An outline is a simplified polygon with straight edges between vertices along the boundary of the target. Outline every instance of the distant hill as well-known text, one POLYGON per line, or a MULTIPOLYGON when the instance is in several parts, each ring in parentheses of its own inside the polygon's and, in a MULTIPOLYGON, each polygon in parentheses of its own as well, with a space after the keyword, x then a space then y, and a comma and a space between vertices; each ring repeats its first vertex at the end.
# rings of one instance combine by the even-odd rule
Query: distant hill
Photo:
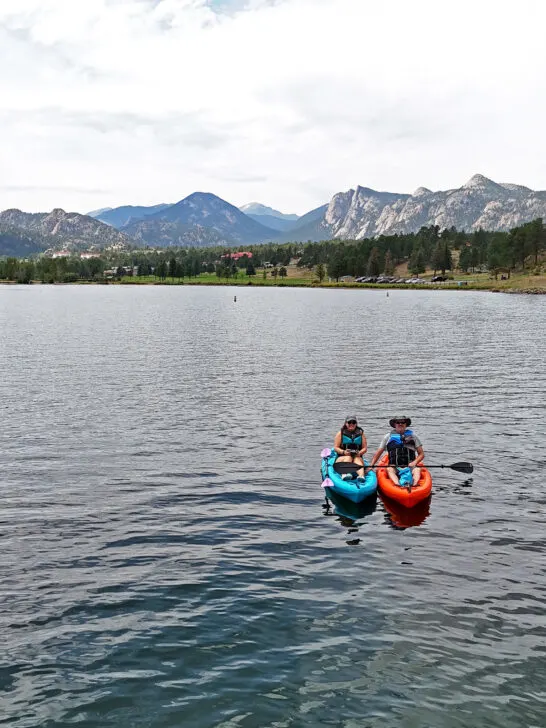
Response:
POLYGON ((331 236, 328 228, 323 225, 324 216, 328 208, 326 204, 312 210, 299 218, 294 226, 285 231, 279 239, 279 242, 304 242, 308 240, 317 241, 329 239, 331 236))
POLYGON ((170 206, 170 204, 161 203, 153 206, 136 206, 130 205, 113 208, 106 208, 99 210, 94 214, 89 213, 89 215, 97 219, 118 229, 120 229, 132 223, 154 214, 170 206))
POLYGON ((268 215, 262 215, 248 214, 247 212, 247 216, 262 225, 281 232, 293 228, 297 221, 290 219, 285 219, 268 215))
POLYGON ((0 233, 2 237, 0 254, 6 255, 6 247, 13 247, 18 239, 17 246, 28 249, 23 255, 51 248, 64 248, 75 251, 92 249, 101 250, 107 248, 123 249, 135 246, 137 243, 122 232, 91 217, 77 213, 67 212, 57 207, 49 213, 26 213, 16 209, 10 209, 0 213, 0 233))
POLYGON ((0 256, 15 257, 21 258, 30 256, 44 251, 49 247, 48 241, 38 234, 30 234, 18 228, 11 228, 7 226, 3 228, 0 226, 0 256))
POLYGON ((171 240, 171 244, 195 245, 195 240, 200 240, 201 245, 256 243, 274 240, 278 236, 279 232, 263 225, 246 215, 234 206, 211 193, 195 192, 177 203, 139 221, 130 224, 122 229, 133 237, 148 240, 150 244, 159 244, 152 241, 171 240))
POLYGON ((106 207, 102 208, 85 213, 86 215, 91 217, 98 218, 100 215, 113 209, 113 208, 109 207, 106 207))
POLYGON ((295 214, 285 214, 275 209, 256 202, 252 202, 242 206, 239 209, 246 214, 250 216, 268 216, 289 221, 298 221, 299 216, 295 214))

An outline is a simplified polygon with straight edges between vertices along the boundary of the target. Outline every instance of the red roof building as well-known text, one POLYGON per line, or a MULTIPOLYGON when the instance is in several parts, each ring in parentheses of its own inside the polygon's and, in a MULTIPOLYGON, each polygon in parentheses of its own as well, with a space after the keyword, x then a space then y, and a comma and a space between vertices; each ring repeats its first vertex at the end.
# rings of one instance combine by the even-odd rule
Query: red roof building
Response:
POLYGON ((244 251, 246 252, 239 252, 229 253, 221 256, 222 259, 227 258, 229 258, 236 261, 245 256, 250 259, 254 256, 253 255, 252 252, 248 252, 244 251))

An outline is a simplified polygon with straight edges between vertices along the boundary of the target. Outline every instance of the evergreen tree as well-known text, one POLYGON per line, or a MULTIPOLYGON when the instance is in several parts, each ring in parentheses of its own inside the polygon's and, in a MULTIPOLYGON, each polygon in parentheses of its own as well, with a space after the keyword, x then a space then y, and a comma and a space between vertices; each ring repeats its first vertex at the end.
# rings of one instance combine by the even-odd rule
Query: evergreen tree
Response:
POLYGON ((5 262, 4 271, 4 276, 6 280, 15 280, 17 272, 18 266, 18 259, 14 257, 8 257, 5 262))
POLYGON ((20 263, 16 272, 16 279, 18 283, 27 284, 31 283, 33 279, 34 275, 34 263, 31 261, 24 261, 20 263))
POLYGON ((433 252, 431 263, 434 271, 440 270, 444 276, 447 269, 451 270, 452 266, 452 258, 446 238, 438 240, 438 241, 433 252))
POLYGON ((385 256, 384 271, 386 275, 392 276, 395 268, 394 263, 390 249, 387 249, 385 256))
POLYGON ((329 277, 339 281, 340 276, 344 274, 344 263, 342 257, 334 253, 330 255, 327 266, 327 272, 329 277))
POLYGON ((377 247, 373 247, 370 253, 367 264, 367 268, 366 272, 368 276, 378 276, 380 272, 380 268, 379 251, 377 247))
POLYGON ((515 228, 510 231, 510 238, 513 256, 513 262, 518 261, 523 269, 525 269, 525 263, 528 251, 528 240, 526 232, 522 226, 518 228, 515 228))
POLYGON ((441 240, 439 240, 436 245, 433 252, 431 260, 431 265, 433 269, 434 274, 441 269, 444 256, 443 252, 444 246, 444 242, 441 240))
POLYGON ((322 283, 326 275, 326 271, 325 267, 323 263, 319 263, 316 267, 315 272, 315 274, 320 284, 321 283, 322 283))
POLYGON ((459 257, 458 266, 461 271, 467 273, 472 264, 472 260, 471 247, 465 244, 461 249, 459 257))
POLYGON ((423 248, 421 244, 417 243, 417 244, 413 251, 409 261, 408 268, 411 273, 418 275, 425 272, 426 268, 425 256, 423 248))
POLYGON ((168 274, 173 280, 177 277, 180 277, 179 268, 176 258, 172 256, 169 261, 168 266, 168 274))
POLYGON ((167 276, 167 264, 164 258, 162 258, 158 263, 155 270, 155 275, 161 279, 161 280, 165 280, 167 276))
POLYGON ((529 254, 533 256, 535 266, 538 265, 539 256, 545 247, 546 241, 546 232, 544 227, 542 218, 538 218, 524 226, 527 228, 528 246, 529 254))

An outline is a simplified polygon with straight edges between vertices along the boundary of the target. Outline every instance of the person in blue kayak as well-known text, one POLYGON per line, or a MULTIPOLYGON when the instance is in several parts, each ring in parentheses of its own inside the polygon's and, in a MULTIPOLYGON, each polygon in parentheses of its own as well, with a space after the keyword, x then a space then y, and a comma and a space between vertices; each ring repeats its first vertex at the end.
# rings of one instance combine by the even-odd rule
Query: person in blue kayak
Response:
MULTIPOLYGON (((367 451, 367 441, 363 430, 358 425, 357 416, 348 416, 345 421, 341 429, 336 435, 334 441, 334 449, 338 456, 335 462, 351 462, 362 466, 356 473, 357 479, 363 479, 365 474, 364 469, 364 463, 362 457, 367 451)), ((351 479, 353 475, 349 474, 342 477, 345 479, 351 479)))
POLYGON ((370 467, 374 467, 386 449, 389 459, 389 465, 388 469, 389 476, 396 485, 410 486, 418 484, 421 474, 420 464, 425 458, 422 443, 416 434, 409 428, 411 424, 411 417, 401 416, 388 420, 392 430, 385 435, 371 461, 370 467))

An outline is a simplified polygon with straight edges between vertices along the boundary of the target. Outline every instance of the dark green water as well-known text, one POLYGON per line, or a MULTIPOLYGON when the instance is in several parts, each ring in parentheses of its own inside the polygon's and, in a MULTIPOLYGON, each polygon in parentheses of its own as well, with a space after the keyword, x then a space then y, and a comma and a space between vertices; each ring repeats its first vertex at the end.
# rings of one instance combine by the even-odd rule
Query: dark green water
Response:
POLYGON ((77 726, 88 728, 301 728, 332 725, 347 728, 543 727, 546 708, 546 663, 544 489, 546 298, 458 292, 380 291, 249 290, 222 288, 16 287, 0 287, 0 468, 0 724, 15 728, 77 726), (387 511, 380 500, 362 513, 323 512, 319 454, 349 413, 358 413, 373 450, 396 412, 411 415, 430 464, 469 460, 476 466, 472 477, 435 469, 432 501, 412 516, 387 511))

